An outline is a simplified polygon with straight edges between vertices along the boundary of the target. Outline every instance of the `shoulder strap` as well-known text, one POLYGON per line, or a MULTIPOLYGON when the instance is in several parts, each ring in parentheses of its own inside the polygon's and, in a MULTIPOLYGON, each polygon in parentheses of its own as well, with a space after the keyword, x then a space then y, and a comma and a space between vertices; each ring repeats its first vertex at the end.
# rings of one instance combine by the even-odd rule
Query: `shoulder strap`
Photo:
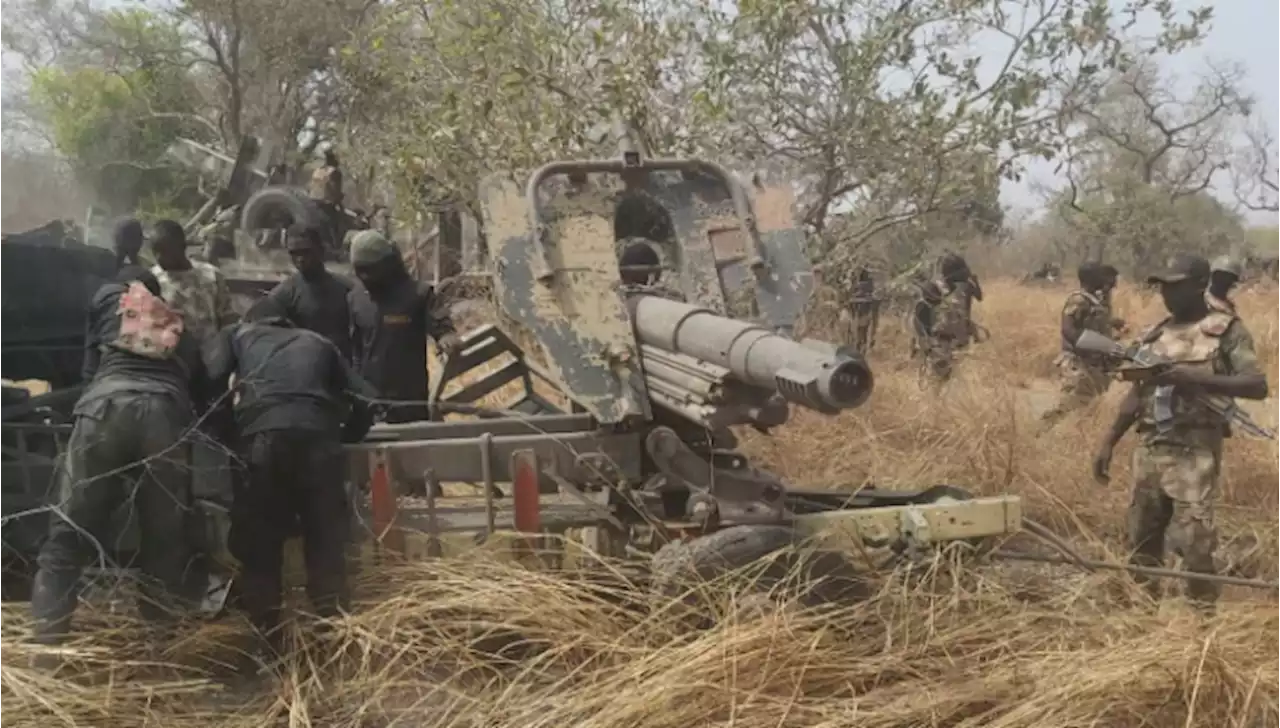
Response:
POLYGON ((1167 317, 1146 331, 1140 339, 1141 343, 1146 344, 1150 343, 1158 339, 1164 328, 1171 319, 1167 317))
POLYGON ((1212 310, 1199 322, 1199 327, 1202 333, 1215 338, 1222 336, 1236 319, 1236 316, 1227 312, 1216 310, 1212 310))

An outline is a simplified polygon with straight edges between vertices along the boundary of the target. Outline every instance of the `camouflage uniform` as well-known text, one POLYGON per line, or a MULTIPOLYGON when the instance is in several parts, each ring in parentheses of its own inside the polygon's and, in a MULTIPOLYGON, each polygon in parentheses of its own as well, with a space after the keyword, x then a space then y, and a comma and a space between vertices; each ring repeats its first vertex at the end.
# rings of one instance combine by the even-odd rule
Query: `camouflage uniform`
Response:
POLYGON ((223 327, 232 323, 238 318, 233 309, 229 289, 224 276, 215 266, 201 261, 191 261, 191 269, 179 271, 166 271, 157 265, 152 268, 151 272, 160 284, 162 296, 169 305, 181 313, 187 331, 191 332, 199 342, 205 342, 223 327))
POLYGON ((950 284, 942 280, 926 284, 923 290, 921 300, 917 305, 915 332, 912 349, 915 355, 923 358, 928 374, 936 381, 945 381, 950 378, 953 370, 955 352, 968 346, 972 328, 968 314, 969 306, 968 293, 963 286, 950 284))
MULTIPOLYGON (((1215 572, 1214 552, 1218 541, 1212 512, 1221 462, 1223 440, 1229 433, 1223 420, 1173 388, 1144 384, 1139 391, 1141 407, 1137 428, 1140 440, 1133 456, 1134 486, 1128 516, 1129 538, 1135 564, 1157 566, 1162 562, 1167 536, 1169 549, 1181 556, 1187 571, 1210 574, 1215 572)), ((1238 317, 1213 310, 1200 321, 1182 324, 1167 319, 1142 338, 1142 346, 1167 359, 1226 375, 1257 374, 1259 369, 1252 337, 1238 317)), ((1202 604, 1211 604, 1218 596, 1218 586, 1210 582, 1188 581, 1187 598, 1202 604)))
MULTIPOLYGON (((1046 417, 1060 415, 1086 405, 1106 392, 1110 384, 1110 377, 1102 368, 1098 359, 1074 352, 1074 343, 1063 340, 1061 353, 1055 361, 1059 379, 1060 398, 1058 404, 1046 417)), ((1084 290, 1077 290, 1068 296, 1061 315, 1062 320, 1071 319, 1077 331, 1093 331, 1109 337, 1114 333, 1113 319, 1110 303, 1107 299, 1084 290)))

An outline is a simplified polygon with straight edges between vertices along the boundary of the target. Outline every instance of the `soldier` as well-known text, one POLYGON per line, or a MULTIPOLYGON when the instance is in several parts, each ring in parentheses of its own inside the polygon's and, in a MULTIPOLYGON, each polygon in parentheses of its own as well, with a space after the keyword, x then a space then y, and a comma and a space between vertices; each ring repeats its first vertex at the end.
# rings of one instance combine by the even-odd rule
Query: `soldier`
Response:
POLYGON ((296 518, 303 534, 308 594, 318 615, 334 617, 347 603, 345 550, 349 520, 342 441, 360 441, 371 425, 367 401, 375 395, 371 387, 355 374, 333 343, 317 333, 293 327, 278 302, 268 297, 254 304, 241 324, 225 328, 206 350, 207 368, 214 381, 225 382, 234 373, 238 394, 234 407, 237 437, 248 472, 248 483, 235 494, 232 521, 236 557, 243 561, 242 599, 251 620, 275 651, 281 648, 279 624, 283 546, 296 518))
POLYGON ((143 228, 140 222, 135 218, 130 217, 120 220, 116 225, 113 232, 113 249, 116 255, 117 267, 128 265, 136 266, 141 265, 140 255, 144 240, 143 228))
MULTIPOLYGON (((1134 485, 1128 518, 1133 564, 1159 566, 1167 546, 1181 556, 1186 571, 1209 574, 1215 573, 1214 553, 1217 537, 1212 515, 1227 423, 1192 398, 1194 392, 1259 400, 1267 397, 1268 385, 1258 366, 1253 339, 1243 322, 1232 313, 1209 309, 1204 296, 1210 276, 1210 264, 1197 256, 1179 255, 1169 260, 1165 269, 1151 276, 1148 282, 1157 285, 1170 316, 1143 335, 1140 346, 1177 363, 1149 372, 1130 389, 1114 422, 1102 440, 1092 465, 1095 479, 1106 484, 1115 445, 1135 423, 1140 440, 1133 456, 1134 485)), ((1187 596, 1200 608, 1212 609, 1219 587, 1208 581, 1190 580, 1186 589, 1187 596)), ((1147 580, 1145 586, 1155 594, 1156 583, 1147 580)))
POLYGON ((236 318, 226 280, 221 271, 209 263, 191 260, 187 257, 185 232, 179 223, 168 219, 156 222, 151 245, 157 264, 150 270, 160 286, 162 296, 169 306, 181 313, 186 330, 192 333, 202 345, 222 328, 234 322, 236 318))
POLYGON ((977 292, 971 283, 973 276, 963 258, 953 254, 947 254, 940 259, 938 267, 940 275, 937 280, 923 283, 913 314, 913 354, 923 357, 928 374, 937 383, 946 382, 952 374, 955 352, 967 348, 974 327, 969 316, 970 300, 977 292))
POLYGON ((1242 267, 1239 261, 1230 256, 1224 255, 1215 259, 1211 266, 1210 280, 1206 295, 1206 301, 1210 308, 1230 314, 1236 315, 1235 303, 1229 297, 1230 290, 1238 283, 1242 276, 1242 267))
POLYGON ((333 342, 346 361, 350 361, 352 349, 350 328, 351 320, 348 297, 352 286, 352 282, 328 272, 324 264, 324 248, 321 231, 313 226, 295 225, 288 230, 286 241, 287 248, 297 272, 274 288, 267 296, 279 304, 293 323, 301 328, 316 332, 333 342))
POLYGON ((860 266, 856 271, 849 302, 845 309, 850 317, 850 326, 853 336, 852 344, 855 350, 864 357, 868 355, 873 345, 879 317, 879 300, 876 295, 875 284, 870 272, 866 267, 860 266))
POLYGON ((94 542, 105 538, 113 513, 126 501, 137 505, 141 535, 140 567, 147 580, 139 609, 151 620, 167 616, 168 607, 178 606, 184 591, 184 575, 192 555, 185 522, 191 508, 189 451, 183 436, 192 426, 197 408, 202 406, 208 392, 198 344, 184 328, 181 316, 158 297, 159 285, 144 268, 127 265, 113 282, 96 291, 89 309, 85 372, 92 379, 73 409, 75 422, 60 475, 60 502, 40 552, 32 599, 36 641, 52 644, 63 641, 69 631, 83 568, 100 557, 94 542))
POLYGON ((456 353, 460 343, 447 312, 440 308, 431 285, 420 285, 409 276, 399 249, 378 232, 366 229, 352 239, 351 262, 360 284, 351 290, 348 303, 352 318, 353 359, 360 374, 373 385, 382 399, 405 401, 403 405, 392 405, 385 420, 392 423, 424 420, 429 416, 425 403, 428 395, 426 349, 427 337, 434 338, 440 350, 448 354, 456 353))
POLYGON ((337 245, 341 245, 342 239, 341 230, 342 206, 344 202, 343 176, 336 153, 331 149, 326 149, 323 154, 323 164, 312 173, 309 189, 309 196, 320 208, 328 218, 331 231, 330 238, 337 245))
POLYGON ((1043 415, 1042 420, 1053 421, 1101 396, 1109 387, 1110 377, 1097 357, 1075 351, 1075 343, 1084 331, 1094 331, 1110 338, 1124 323, 1112 316, 1110 301, 1119 274, 1113 266, 1091 261, 1083 264, 1078 269, 1079 289, 1068 295, 1060 317, 1061 353, 1054 362, 1059 374, 1060 396, 1057 404, 1043 415))

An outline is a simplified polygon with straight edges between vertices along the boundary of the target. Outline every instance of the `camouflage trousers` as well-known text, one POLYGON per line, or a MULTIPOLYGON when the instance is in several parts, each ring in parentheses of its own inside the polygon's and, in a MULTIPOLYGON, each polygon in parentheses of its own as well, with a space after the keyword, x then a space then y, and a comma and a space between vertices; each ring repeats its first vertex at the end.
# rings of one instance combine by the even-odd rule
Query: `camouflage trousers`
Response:
MULTIPOLYGON (((1221 459, 1221 442, 1190 447, 1170 444, 1143 443, 1136 447, 1133 458, 1134 487, 1128 513, 1128 532, 1133 564, 1145 566, 1161 566, 1166 549, 1181 557, 1184 570, 1213 575, 1216 571, 1214 556, 1217 544, 1217 534, 1213 518, 1213 508, 1221 459)), ((1209 606, 1218 599, 1218 586, 1212 582, 1189 580, 1185 589, 1188 599, 1203 606, 1209 606)), ((1148 578, 1139 580, 1155 595, 1158 585, 1148 578)))
POLYGON ((953 374, 955 357, 958 348, 951 339, 937 338, 926 338, 913 342, 913 355, 921 360, 921 373, 924 379, 934 384, 940 384, 949 380, 953 374))
POLYGON ((1083 360, 1073 353, 1063 352, 1055 361, 1058 375, 1059 395, 1056 405, 1044 415, 1044 419, 1055 419, 1072 411, 1083 408, 1104 394, 1110 386, 1111 381, 1109 376, 1099 368, 1083 360))

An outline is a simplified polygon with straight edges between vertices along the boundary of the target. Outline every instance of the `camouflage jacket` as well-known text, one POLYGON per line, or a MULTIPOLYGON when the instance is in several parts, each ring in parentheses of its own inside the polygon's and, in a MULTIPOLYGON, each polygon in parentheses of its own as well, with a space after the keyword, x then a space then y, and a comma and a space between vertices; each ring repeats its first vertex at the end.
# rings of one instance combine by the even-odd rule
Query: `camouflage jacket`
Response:
MULTIPOLYGON (((1151 329, 1141 339, 1141 349, 1175 362, 1200 368, 1215 374, 1255 374, 1260 372, 1253 338, 1241 320, 1233 315, 1217 311, 1212 311, 1198 322, 1180 323, 1167 319, 1151 329)), ((1184 395, 1178 388, 1144 383, 1138 385, 1141 404, 1138 431, 1145 444, 1172 444, 1185 446, 1212 445, 1226 433, 1225 424, 1220 417, 1192 398, 1184 395)))
POLYGON ((201 343, 205 342, 223 327, 232 323, 238 318, 234 312, 227 283, 222 273, 213 265, 200 261, 191 261, 191 268, 180 271, 166 271, 156 264, 151 271, 159 283, 163 299, 182 315, 185 328, 201 343))
MULTIPOLYGON (((1110 301, 1082 289, 1071 292, 1066 299, 1061 315, 1063 322, 1070 319, 1077 331, 1093 331, 1108 337, 1113 335, 1113 320, 1110 301)), ((1074 342, 1068 341, 1064 337, 1062 341, 1062 351, 1074 354, 1074 342)))
POLYGON ((961 285, 951 285, 945 282, 934 283, 942 298, 934 305, 933 322, 931 333, 936 337, 949 340, 958 347, 968 344, 972 328, 969 313, 971 304, 966 287, 961 285))

